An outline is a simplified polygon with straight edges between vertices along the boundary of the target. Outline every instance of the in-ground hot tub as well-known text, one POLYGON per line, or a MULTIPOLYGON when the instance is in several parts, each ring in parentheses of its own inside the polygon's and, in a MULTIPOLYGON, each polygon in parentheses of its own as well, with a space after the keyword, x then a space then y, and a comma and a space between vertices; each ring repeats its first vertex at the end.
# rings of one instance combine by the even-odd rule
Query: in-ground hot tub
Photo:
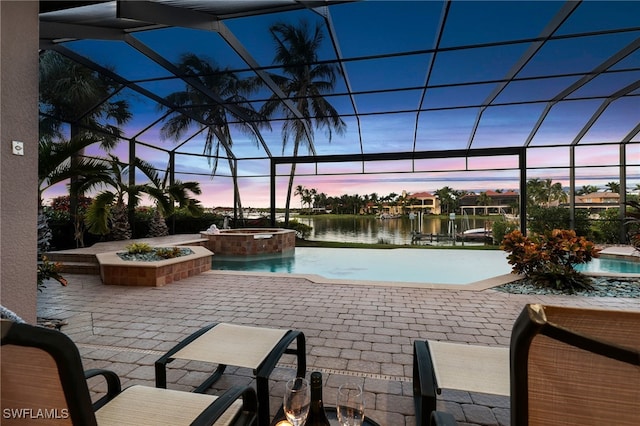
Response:
POLYGON ((242 256, 286 254, 295 250, 295 231, 290 229, 276 228, 241 228, 239 229, 229 229, 219 230, 215 233, 205 232, 201 232, 201 237, 209 240, 204 245, 216 255, 227 256, 242 256))

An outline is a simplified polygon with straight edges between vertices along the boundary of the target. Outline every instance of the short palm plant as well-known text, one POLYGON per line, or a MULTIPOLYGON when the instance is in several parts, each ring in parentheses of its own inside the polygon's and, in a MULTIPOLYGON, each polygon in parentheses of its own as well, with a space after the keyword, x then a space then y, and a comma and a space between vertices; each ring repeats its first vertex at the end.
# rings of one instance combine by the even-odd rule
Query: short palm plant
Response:
MULTIPOLYGON (((146 189, 146 185, 129 185, 128 180, 128 174, 131 166, 119 160, 116 156, 109 154, 109 172, 107 176, 99 180, 84 180, 80 182, 84 189, 95 187, 106 187, 98 193, 87 210, 85 221, 89 232, 99 235, 111 234, 113 240, 125 240, 131 238, 131 233, 128 219, 127 204, 134 206, 138 204, 140 196, 146 189)), ((133 160, 133 165, 143 171, 152 167, 138 158, 133 160)))
MULTIPOLYGON (((183 208, 193 216, 198 216, 202 214, 203 209, 198 200, 192 198, 191 194, 199 195, 201 191, 198 182, 187 182, 175 181, 169 184, 166 178, 162 180, 154 167, 149 163, 137 158, 130 164, 126 164, 113 155, 109 155, 110 173, 108 179, 82 182, 87 187, 101 185, 107 188, 98 193, 88 210, 85 221, 90 232, 99 235, 111 234, 111 238, 115 240, 125 240, 131 238, 131 234, 128 217, 128 207, 136 207, 144 194, 156 202, 155 221, 163 221, 168 216, 174 213, 176 206, 183 208), (128 176, 132 171, 132 167, 142 172, 149 182, 141 184, 129 184, 128 176)), ((155 230, 162 228, 156 223, 155 230)), ((161 236, 159 233, 152 236, 161 236)))

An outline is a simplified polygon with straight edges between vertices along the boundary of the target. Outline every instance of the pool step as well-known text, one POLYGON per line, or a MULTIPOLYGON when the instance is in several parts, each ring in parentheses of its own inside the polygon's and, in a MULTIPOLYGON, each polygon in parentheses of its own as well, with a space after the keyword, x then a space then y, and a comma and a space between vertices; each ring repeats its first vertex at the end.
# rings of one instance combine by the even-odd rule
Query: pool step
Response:
POLYGON ((50 252, 46 254, 49 261, 61 263, 61 273, 100 275, 100 268, 97 260, 95 254, 87 253, 59 252, 50 252))

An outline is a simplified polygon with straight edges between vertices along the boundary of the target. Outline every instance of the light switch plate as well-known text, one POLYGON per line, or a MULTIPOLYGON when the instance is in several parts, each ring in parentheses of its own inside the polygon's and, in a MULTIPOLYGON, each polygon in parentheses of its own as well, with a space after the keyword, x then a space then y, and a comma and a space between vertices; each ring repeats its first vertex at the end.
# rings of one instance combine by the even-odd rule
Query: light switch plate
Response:
POLYGON ((15 155, 24 155, 24 143, 20 141, 12 141, 12 153, 15 155))

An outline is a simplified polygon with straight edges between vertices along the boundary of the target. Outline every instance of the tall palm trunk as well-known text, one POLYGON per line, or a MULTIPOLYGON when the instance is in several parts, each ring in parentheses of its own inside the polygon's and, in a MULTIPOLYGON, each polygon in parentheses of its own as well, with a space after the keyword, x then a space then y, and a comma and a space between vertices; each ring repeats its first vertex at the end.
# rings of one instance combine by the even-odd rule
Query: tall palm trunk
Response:
MULTIPOLYGON (((290 211, 290 205, 292 194, 296 168, 297 163, 294 161, 292 164, 291 170, 289 178, 285 208, 285 215, 284 226, 287 227, 289 223, 290 211)), ((293 158, 297 158, 299 145, 299 141, 296 140, 294 145, 293 158)))
POLYGON ((234 162, 231 158, 228 158, 229 165, 232 172, 232 177, 234 189, 234 210, 237 206, 237 210, 239 211, 239 219, 242 223, 243 219, 243 210, 241 201, 239 188, 237 174, 237 168, 234 162))
MULTIPOLYGON (((69 195, 69 201, 70 217, 74 227, 74 239, 76 243, 76 247, 84 247, 84 226, 82 222, 82 218, 79 213, 79 202, 80 198, 83 194, 79 191, 70 190, 69 195)), ((70 160, 72 169, 77 169, 81 161, 84 154, 84 147, 71 156, 70 160)), ((72 140, 80 136, 80 131, 76 125, 72 124, 70 127, 70 135, 72 140)), ((72 176, 70 180, 70 188, 77 188, 77 184, 81 176, 72 176)))

